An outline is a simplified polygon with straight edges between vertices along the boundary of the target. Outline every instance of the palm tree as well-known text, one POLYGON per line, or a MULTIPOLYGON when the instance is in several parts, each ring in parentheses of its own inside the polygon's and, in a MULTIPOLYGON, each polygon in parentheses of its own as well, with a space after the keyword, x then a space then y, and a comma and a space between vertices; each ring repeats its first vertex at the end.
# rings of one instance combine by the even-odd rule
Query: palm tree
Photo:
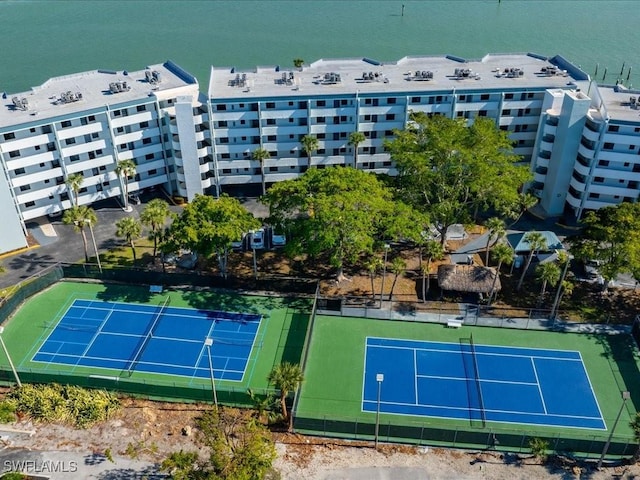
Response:
POLYGON ((365 267, 368 271, 371 283, 372 298, 375 300, 375 296, 376 294, 375 290, 374 281, 378 271, 382 268, 383 264, 382 259, 374 255, 369 258, 365 264, 365 267))
POLYGON ((365 141, 366 139, 365 135, 361 132, 355 131, 357 132, 352 132, 349 136, 348 144, 353 146, 354 152, 354 162, 353 167, 357 169, 357 158, 358 148, 359 144, 365 141))
POLYGON ((394 275, 394 277, 388 299, 390 301, 392 300, 393 292, 398 278, 406 269, 406 263, 401 257, 397 257, 393 259, 391 265, 390 270, 394 275))
POLYGON ((499 241, 506 233, 506 227, 505 222, 501 219, 496 217, 492 217, 486 222, 485 226, 488 231, 487 241, 485 249, 485 266, 489 266, 489 253, 490 247, 499 241), (495 236, 495 240, 492 244, 492 240, 495 236))
POLYGON ((430 284, 429 279, 432 260, 441 260, 444 256, 445 252, 442 246, 439 242, 432 240, 428 240, 424 246, 423 253, 427 260, 425 265, 421 267, 422 275, 422 294, 423 302, 426 302, 426 296, 429 291, 430 284))
POLYGON ((130 177, 135 175, 136 171, 136 166, 135 162, 131 159, 126 159, 118 161, 115 172, 122 183, 124 177, 123 189, 124 193, 123 198, 124 207, 125 211, 130 211, 128 201, 129 190, 128 183, 130 177))
POLYGON ((559 290, 558 300, 552 309, 552 313, 554 320, 557 316, 558 312, 560 308, 561 301, 565 294, 571 295, 576 285, 570 280, 562 280, 558 286, 559 290))
POLYGON ((502 264, 509 264, 513 262, 514 252, 512 248, 506 244, 502 243, 497 245, 492 251, 494 258, 498 263, 496 269, 496 273, 492 285, 489 297, 487 304, 490 305, 493 300, 495 296, 495 289, 500 272, 502 264))
POLYGON ((561 273, 561 269, 556 263, 548 262, 547 263, 539 264, 536 269, 536 273, 538 277, 542 282, 542 287, 540 297, 543 298, 546 293, 547 284, 556 285, 560 279, 561 273))
POLYGON ((518 291, 520 291, 526 274, 534 256, 540 250, 547 248, 546 238, 539 232, 532 231, 524 235, 524 240, 528 242, 529 246, 529 253, 524 267, 516 289, 518 291))
POLYGON ((282 412, 285 420, 288 420, 288 429, 292 430, 292 417, 287 410, 286 401, 289 392, 295 392, 304 378, 302 370, 298 364, 294 364, 287 362, 283 362, 272 369, 268 376, 268 382, 276 387, 280 392, 280 399, 282 412))
POLYGON ((296 58, 293 61, 293 65, 300 70, 304 63, 304 60, 300 58, 296 58))
POLYGON ((78 194, 84 179, 83 175, 80 173, 74 173, 68 175, 65 182, 69 190, 71 191, 72 195, 71 194, 72 205, 79 206, 79 201, 78 194))
POLYGON ((264 164, 265 160, 270 159, 270 153, 265 148, 259 147, 254 151, 252 155, 254 160, 258 160, 260 164, 262 183, 262 195, 266 195, 266 186, 265 177, 264 164))
POLYGON ((168 203, 161 199, 157 198, 150 201, 146 206, 140 215, 140 220, 143 225, 150 227, 149 239, 154 241, 153 253, 153 257, 155 260, 157 253, 157 248, 158 240, 162 240, 163 228, 167 218, 172 216, 168 203))
POLYGON ((142 228, 140 222, 136 219, 132 217, 126 217, 116 222, 116 236, 124 239, 131 246, 133 257, 133 262, 136 263, 136 253, 134 241, 140 237, 142 228))
POLYGON ((311 167, 312 156, 313 152, 317 150, 319 146, 319 140, 315 137, 311 135, 306 135, 301 139, 302 149, 306 154, 308 158, 308 167, 311 167))
POLYGON ((97 216, 94 210, 87 206, 75 206, 70 209, 66 210, 62 218, 63 223, 67 225, 73 225, 75 231, 79 232, 82 237, 86 262, 89 263, 88 246, 86 235, 84 229, 90 224, 95 225, 97 221, 97 216))

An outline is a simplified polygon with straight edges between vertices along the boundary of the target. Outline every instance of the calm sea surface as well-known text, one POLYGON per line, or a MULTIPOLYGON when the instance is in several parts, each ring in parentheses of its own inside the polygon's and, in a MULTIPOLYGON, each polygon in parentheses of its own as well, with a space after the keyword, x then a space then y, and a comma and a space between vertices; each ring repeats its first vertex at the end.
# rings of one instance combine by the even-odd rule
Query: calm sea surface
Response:
POLYGON ((307 63, 320 58, 369 57, 384 61, 394 61, 406 55, 434 55, 451 54, 468 58, 481 58, 485 53, 532 52, 550 56, 561 54, 592 74, 599 63, 597 80, 601 80, 606 66, 612 83, 624 64, 633 67, 631 84, 636 76, 640 87, 640 2, 636 0, 357 0, 335 0, 127 1, 0 0, 0 91, 17 94, 51 77, 100 68, 139 70, 148 65, 171 59, 198 78, 202 90, 206 90, 210 65, 249 68, 258 65, 291 65, 294 58, 303 58, 307 63))

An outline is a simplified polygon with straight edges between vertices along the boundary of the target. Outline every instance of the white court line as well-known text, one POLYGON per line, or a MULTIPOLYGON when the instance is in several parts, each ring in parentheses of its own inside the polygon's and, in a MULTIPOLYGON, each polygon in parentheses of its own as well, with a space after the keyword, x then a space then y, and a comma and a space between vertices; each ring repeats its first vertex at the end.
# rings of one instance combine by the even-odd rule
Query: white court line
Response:
POLYGON ((539 394, 542 404, 545 415, 547 414, 547 410, 546 405, 544 400, 544 396, 541 388, 537 371, 535 364, 534 358, 531 358, 531 360, 533 371, 535 376, 539 394))
POLYGON ((81 358, 85 356, 97 338, 100 334, 104 326, 110 317, 113 312, 113 309, 109 311, 96 332, 89 343, 87 345, 81 356, 81 358))
MULTIPOLYGON (((509 381, 488 379, 480 378, 479 381, 483 383, 493 383, 511 385, 539 386, 539 384, 535 382, 529 382, 509 381)), ((462 377, 453 377, 433 375, 417 375, 421 378, 449 380, 458 381, 466 381, 473 380, 468 378, 462 377)))
POLYGON ((418 405, 418 379, 417 358, 417 352, 415 348, 413 353, 414 367, 414 377, 415 404, 418 405))

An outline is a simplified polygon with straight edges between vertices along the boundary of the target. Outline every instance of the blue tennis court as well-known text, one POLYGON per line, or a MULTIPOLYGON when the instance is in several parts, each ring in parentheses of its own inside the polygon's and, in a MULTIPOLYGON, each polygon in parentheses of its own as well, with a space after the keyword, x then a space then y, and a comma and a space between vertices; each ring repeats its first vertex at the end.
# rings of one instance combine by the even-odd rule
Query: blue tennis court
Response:
POLYGON ((143 372, 202 378, 209 378, 211 374, 205 338, 213 339, 210 348, 212 368, 216 379, 235 381, 242 381, 261 321, 261 315, 202 310, 168 306, 168 298, 163 304, 156 306, 125 303, 84 300, 79 299, 74 301, 32 359, 36 362, 122 370, 126 373, 143 372))
POLYGON ((576 351, 551 350, 474 344, 467 339, 461 339, 460 343, 431 342, 367 337, 366 345, 362 410, 376 412, 378 404, 378 387, 380 395, 380 413, 412 415, 476 421, 485 421, 595 429, 607 429, 580 354, 576 351), (378 383, 377 374, 383 374, 383 379, 378 383))

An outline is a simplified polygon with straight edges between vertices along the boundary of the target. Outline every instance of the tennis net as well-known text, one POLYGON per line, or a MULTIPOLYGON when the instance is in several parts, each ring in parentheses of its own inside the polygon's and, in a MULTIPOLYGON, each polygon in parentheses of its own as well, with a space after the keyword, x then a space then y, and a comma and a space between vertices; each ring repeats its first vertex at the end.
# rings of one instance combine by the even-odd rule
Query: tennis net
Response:
POLYGON ((486 414, 484 404, 482 391, 481 384, 479 376, 479 372, 476 352, 472 334, 470 334, 469 339, 469 344, 473 362, 474 375, 478 393, 478 399, 480 406, 480 413, 482 422, 482 426, 485 427, 486 423, 486 414))
POLYGON ((133 358, 127 370, 129 377, 135 369, 141 356, 149 341, 153 338, 153 334, 158 323, 167 306, 170 304, 170 296, 167 296, 153 320, 150 327, 146 333, 142 342, 136 353, 133 358))

